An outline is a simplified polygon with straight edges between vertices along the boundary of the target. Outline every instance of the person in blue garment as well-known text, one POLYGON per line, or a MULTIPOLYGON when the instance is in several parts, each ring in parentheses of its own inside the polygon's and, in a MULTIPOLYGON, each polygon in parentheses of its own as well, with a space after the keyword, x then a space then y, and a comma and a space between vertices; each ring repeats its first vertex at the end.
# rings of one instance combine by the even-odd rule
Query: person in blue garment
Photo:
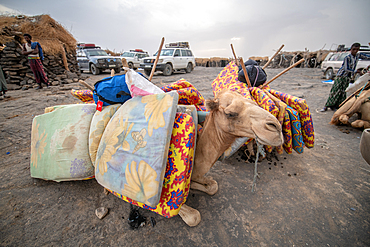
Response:
MULTIPOLYGON (((2 68, 0 64, 0 100, 2 100, 2 99, 10 97, 11 96, 6 95, 7 89, 7 84, 2 68)), ((4 46, 3 46, 0 42, 0 51, 1 51, 6 47, 4 46)))
POLYGON ((324 112, 330 109, 334 110, 338 109, 340 104, 346 99, 346 93, 345 91, 351 81, 353 81, 356 72, 355 69, 357 65, 358 60, 365 58, 370 58, 370 56, 364 53, 359 52, 360 47, 360 43, 353 43, 350 50, 350 54, 345 57, 341 67, 338 71, 333 85, 329 94, 329 96, 323 109, 319 111, 324 112))
POLYGON ((27 56, 30 66, 31 69, 34 75, 36 82, 39 86, 35 89, 42 89, 42 83, 46 84, 48 88, 50 86, 48 79, 44 71, 43 65, 41 60, 43 60, 43 54, 41 46, 38 42, 32 42, 32 36, 29 34, 23 34, 24 38, 26 42, 27 43, 23 44, 23 49, 22 54, 27 56))

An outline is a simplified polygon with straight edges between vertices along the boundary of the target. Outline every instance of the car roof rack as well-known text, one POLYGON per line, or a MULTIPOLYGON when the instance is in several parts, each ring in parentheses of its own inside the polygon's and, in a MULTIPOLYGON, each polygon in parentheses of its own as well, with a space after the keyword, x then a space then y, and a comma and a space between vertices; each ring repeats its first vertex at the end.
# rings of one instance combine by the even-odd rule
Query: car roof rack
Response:
MULTIPOLYGON (((345 47, 345 45, 338 45, 337 52, 348 51, 350 51, 350 48, 349 47, 345 47)), ((359 52, 360 51, 370 51, 370 47, 368 46, 362 46, 364 45, 360 46, 359 52)))
POLYGON ((360 46, 359 52, 360 51, 370 51, 370 47, 368 46, 360 46))
POLYGON ((94 45, 96 44, 88 43, 78 43, 77 45, 77 49, 101 49, 101 47, 94 45))
POLYGON ((93 47, 83 47, 79 49, 101 49, 101 47, 97 46, 93 47))
POLYGON ((148 53, 146 52, 141 49, 133 49, 135 50, 130 50, 130 52, 134 52, 143 53, 148 53))
POLYGON ((170 43, 165 45, 166 48, 190 48, 189 43, 190 42, 173 42, 175 43, 170 43))

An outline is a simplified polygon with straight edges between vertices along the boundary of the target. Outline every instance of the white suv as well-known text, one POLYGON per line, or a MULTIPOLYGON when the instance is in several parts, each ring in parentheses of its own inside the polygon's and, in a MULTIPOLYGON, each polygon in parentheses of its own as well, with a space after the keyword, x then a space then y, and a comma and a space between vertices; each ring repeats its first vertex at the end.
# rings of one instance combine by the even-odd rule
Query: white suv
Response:
MULTIPOLYGON (((166 48, 162 49, 159 58, 158 62, 156 66, 156 71, 162 71, 165 76, 170 76, 174 71, 185 70, 188 74, 193 70, 196 64, 195 59, 191 50, 187 48, 178 48, 166 46, 166 48)), ((148 57, 143 59, 143 63, 140 64, 140 68, 144 69, 145 74, 150 75, 157 53, 152 57, 148 57)))
POLYGON ((124 58, 125 58, 128 64, 128 67, 131 69, 136 69, 140 67, 140 63, 142 63, 142 59, 149 56, 148 52, 144 52, 144 51, 140 49, 137 49, 133 50, 128 51, 130 52, 125 52, 119 57, 124 58))
MULTIPOLYGON (((329 80, 329 79, 333 79, 340 68, 341 67, 345 57, 351 52, 347 51, 344 51, 342 52, 333 52, 329 53, 321 65, 322 72, 324 73, 324 77, 329 80)), ((366 73, 365 69, 369 66, 370 66, 370 59, 359 59, 355 71, 356 71, 355 80, 365 72, 366 73)), ((370 51, 364 51, 360 49, 359 53, 360 52, 363 53, 370 54, 370 51)))

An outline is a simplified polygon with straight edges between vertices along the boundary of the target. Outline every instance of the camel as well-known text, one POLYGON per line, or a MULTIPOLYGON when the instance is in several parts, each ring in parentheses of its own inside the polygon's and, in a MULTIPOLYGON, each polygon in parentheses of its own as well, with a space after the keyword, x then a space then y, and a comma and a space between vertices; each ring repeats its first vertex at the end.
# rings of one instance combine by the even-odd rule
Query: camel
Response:
MULTIPOLYGON (((258 106, 254 101, 245 99, 242 95, 236 92, 228 90, 223 90, 214 99, 206 101, 206 107, 210 112, 205 121, 202 132, 199 134, 195 154, 195 158, 190 187, 193 189, 202 191, 210 195, 214 195, 218 190, 218 183, 210 177, 205 176, 218 159, 232 144, 236 138, 243 137, 255 138, 261 144, 275 146, 283 145, 284 140, 280 123, 272 114, 258 106)), ((196 210, 184 204, 181 208, 179 214, 185 222, 190 226, 196 226, 200 221, 200 213, 196 210)))
POLYGON ((346 93, 347 97, 348 97, 354 93, 360 88, 364 87, 366 83, 370 80, 370 73, 366 73, 358 78, 353 84, 349 84, 349 85, 346 90, 346 93))
POLYGON ((370 103, 369 99, 370 95, 370 90, 362 92, 358 98, 354 97, 349 100, 343 105, 334 113, 330 123, 337 125, 341 123, 344 124, 348 124, 355 128, 370 128, 370 103), (357 120, 351 123, 349 123, 349 119, 355 112, 361 115, 360 119, 357 120))
POLYGON ((364 129, 364 130, 361 137, 360 144, 360 151, 363 158, 370 166, 370 154, 369 150, 370 146, 370 129, 364 129))
MULTIPOLYGON (((284 140, 280 123, 272 114, 258 106, 254 101, 245 99, 242 95, 236 92, 226 89, 218 93, 214 99, 206 101, 206 105, 209 112, 205 121, 202 132, 198 135, 193 168, 190 186, 191 189, 199 190, 213 196, 218 190, 218 183, 210 177, 205 176, 218 159, 234 142, 237 138, 242 137, 254 138, 261 144, 265 145, 278 146, 283 144, 284 140)), ((190 226, 194 226, 198 225, 201 219, 200 212, 184 204, 180 207, 179 216, 190 226)))

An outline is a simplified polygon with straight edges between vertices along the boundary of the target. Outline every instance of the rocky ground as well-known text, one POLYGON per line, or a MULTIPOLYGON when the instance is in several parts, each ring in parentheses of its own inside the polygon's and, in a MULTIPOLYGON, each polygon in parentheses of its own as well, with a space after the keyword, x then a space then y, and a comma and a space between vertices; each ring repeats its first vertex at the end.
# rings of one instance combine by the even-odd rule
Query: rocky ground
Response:
MULTIPOLYGON (((147 218, 147 225, 133 231, 128 224, 130 205, 111 194, 105 195, 102 187, 94 180, 59 183, 30 178, 30 148, 32 117, 43 113, 45 107, 80 102, 70 95, 70 88, 80 89, 79 83, 66 84, 39 91, 33 89, 9 91, 11 98, 0 101, 0 245, 5 246, 370 246, 370 167, 362 158, 358 147, 362 131, 345 126, 328 125, 333 112, 318 113, 317 109, 322 108, 332 85, 321 83, 321 69, 301 69, 295 68, 271 84, 272 88, 306 99, 312 114, 315 131, 315 148, 305 149, 303 154, 271 155, 259 164, 260 177, 255 192, 251 192, 255 164, 245 162, 240 151, 222 162, 217 162, 209 174, 218 181, 219 191, 213 196, 192 190, 187 201, 188 205, 201 211, 202 222, 196 227, 190 228, 178 216, 168 219, 141 208, 139 212, 147 218), (95 209, 102 206, 109 209, 108 215, 101 220, 96 217, 95 209), (150 222, 150 217, 156 221, 155 227, 150 222)), ((166 77, 159 73, 154 76, 153 81, 158 87, 184 78, 193 84, 205 98, 213 97, 211 83, 222 68, 196 67, 191 74, 179 73, 166 77)), ((106 73, 98 76, 92 76, 86 80, 90 84, 110 74, 106 73)), ((283 69, 267 69, 268 79, 277 74, 283 69)))

